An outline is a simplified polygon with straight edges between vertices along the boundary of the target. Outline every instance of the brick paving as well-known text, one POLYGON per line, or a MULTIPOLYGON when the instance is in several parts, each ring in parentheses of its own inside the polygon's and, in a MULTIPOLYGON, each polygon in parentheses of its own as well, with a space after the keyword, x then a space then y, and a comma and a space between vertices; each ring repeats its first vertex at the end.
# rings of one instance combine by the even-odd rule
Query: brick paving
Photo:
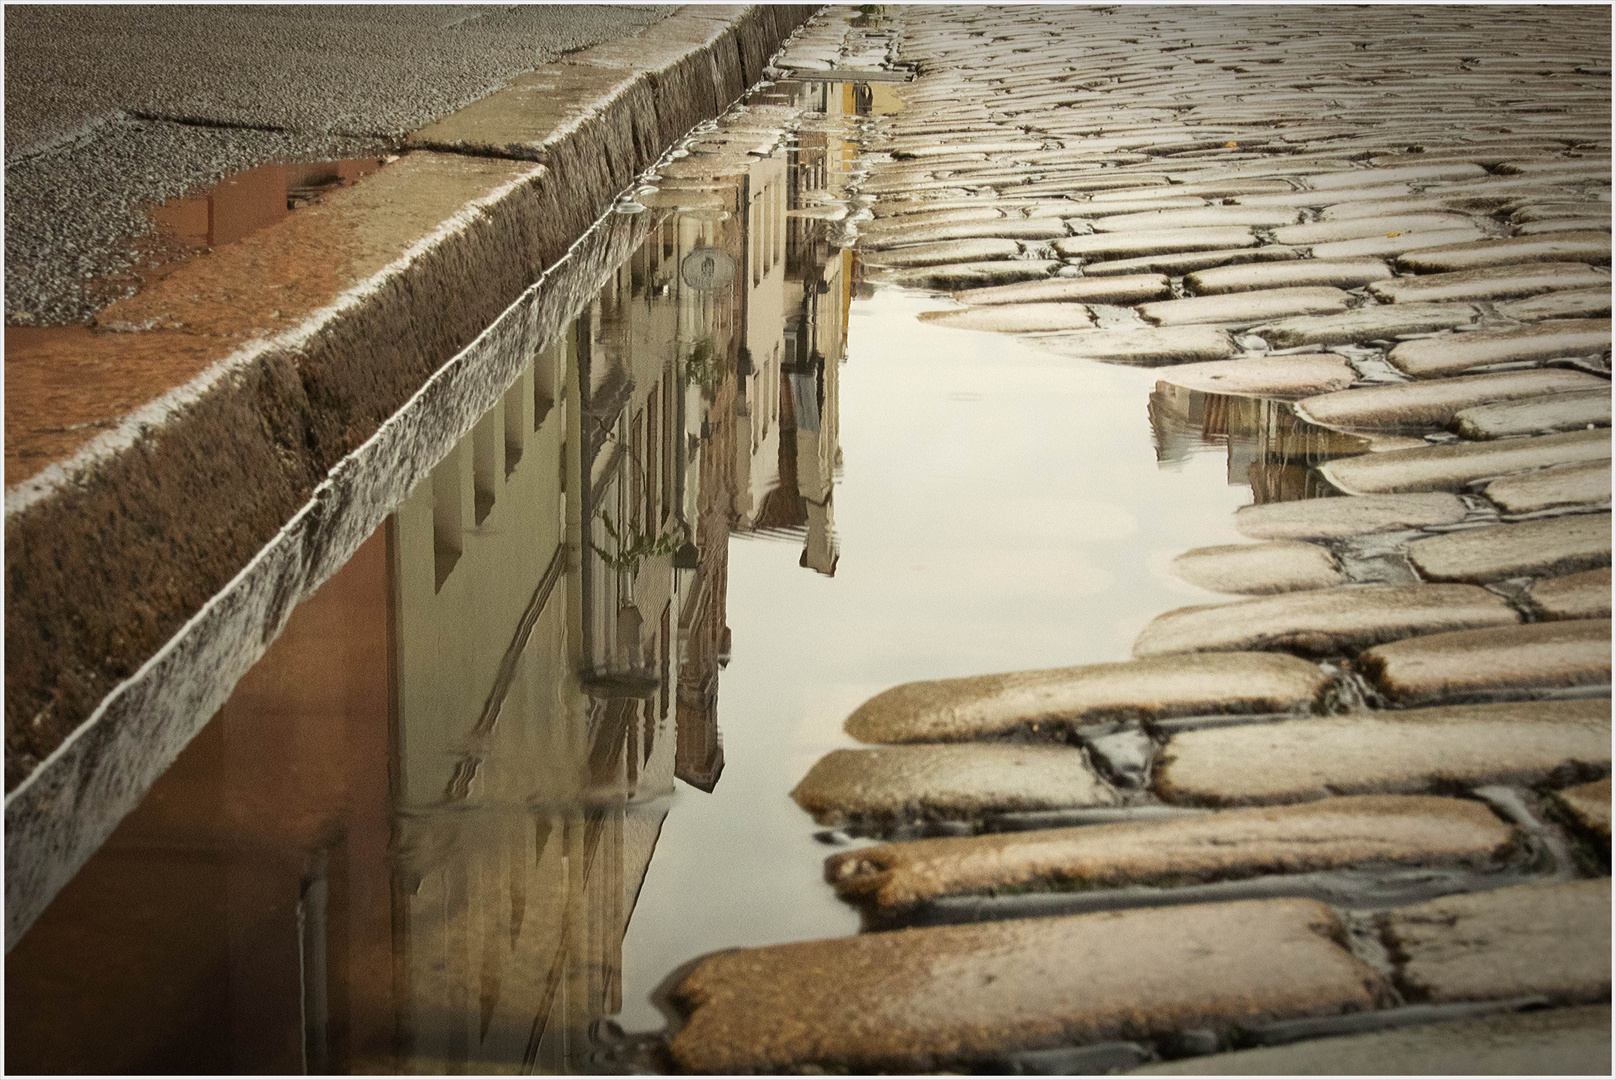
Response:
MULTIPOLYGON (((1240 1050, 1276 1016, 1388 1010, 1385 1025, 1415 1035, 1360 1037, 1351 1054, 1414 1046, 1428 1072, 1509 1071, 1529 1044, 1555 1048, 1573 1071, 1608 1072, 1609 1054, 1576 1004, 1609 999, 1610 14, 1601 8, 907 8, 877 19, 824 14, 785 56, 787 67, 905 69, 901 107, 864 128, 857 243, 872 281, 953 292, 963 309, 928 317, 939 324, 1009 333, 1056 356, 1159 367, 1164 383, 1272 399, 1332 448, 1306 491, 1332 497, 1247 508, 1236 522, 1253 543, 1185 552, 1174 571, 1225 594, 1284 592, 1169 611, 1144 630, 1129 664, 909 684, 876 696, 848 720, 855 739, 916 744, 1050 739, 1094 762, 1064 809, 1030 812, 1010 766, 987 782, 927 781, 924 769, 879 770, 838 750, 797 793, 818 817, 878 835, 903 815, 860 812, 900 805, 955 819, 948 839, 902 840, 831 857, 826 874, 848 900, 924 915, 940 896, 956 921, 1122 908, 1107 914, 907 930, 727 954, 702 962, 674 993, 691 1017, 673 1047, 684 1068, 929 1067, 990 1060, 997 1071, 1041 1071, 1056 1046, 1108 1067, 1240 1050), (1189 934, 1216 968, 1228 921, 1263 910, 1246 952, 1271 960, 1306 941, 1300 977, 1328 968, 1333 989, 1300 984, 1258 1004, 1242 969, 1217 989, 1162 966, 1189 934), (1505 1002, 1474 1030, 1517 1032, 1484 1045, 1445 1034, 1417 1002, 1505 1002), (1229 886, 1265 905, 1304 895, 1334 906, 1255 908, 1200 902, 1229 886), (1221 667, 1168 692, 1154 676, 1216 656, 1221 667), (1385 805, 1398 835, 1331 807, 1385 805), (1541 1022, 1506 1015, 1530 994, 1560 1005, 1541 1022), (1459 805, 1480 831, 1461 843, 1444 823, 1459 805), (1265 654, 1303 665, 1266 674, 1250 661, 1265 654), (1379 432, 1373 451, 1333 433, 1379 432), (1278 676, 1296 684, 1289 696, 1257 686, 1278 676), (1275 811, 1185 808, 1298 803, 1275 811), (1314 955, 1320 931, 1344 952, 1314 955)), ((1380 1030, 1344 1016, 1309 1031, 1310 1038, 1380 1030)), ((1327 1042, 1303 1042, 1274 1062, 1321 1061, 1327 1042)))

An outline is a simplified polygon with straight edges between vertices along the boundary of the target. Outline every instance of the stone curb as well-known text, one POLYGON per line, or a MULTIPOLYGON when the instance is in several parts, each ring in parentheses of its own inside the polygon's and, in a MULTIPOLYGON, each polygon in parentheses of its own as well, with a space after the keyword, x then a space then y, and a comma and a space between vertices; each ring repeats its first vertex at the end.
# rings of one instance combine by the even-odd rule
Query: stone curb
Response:
MULTIPOLYGON (((555 167, 534 166, 462 211, 291 332, 257 339, 126 419, 122 427, 6 495, 7 655, 6 941, 8 950, 224 700, 235 682, 272 642, 294 606, 335 571, 420 476, 495 403, 529 356, 637 243, 637 226, 625 218, 575 241, 628 183, 689 129, 720 112, 762 76, 768 57, 813 10, 807 6, 685 9, 659 25, 664 41, 650 65, 601 64, 607 87, 544 148, 555 167), (39 765, 12 767, 30 748, 13 734, 54 705, 63 716, 57 741, 31 751, 39 765), (161 591, 130 568, 163 566, 170 578, 161 591), (102 651, 108 628, 132 627, 114 655, 102 651), (318 401, 307 392, 309 373, 335 375, 318 401), (226 533, 217 523, 242 517, 238 506, 248 491, 253 513, 226 533), (567 164, 588 159, 587 174, 568 175, 567 164), (308 432, 340 432, 323 443, 308 432), (268 477, 252 492, 243 482, 268 477), (288 445, 302 458, 287 465, 288 445)), ((578 67, 609 46, 598 46, 550 67, 578 67)))

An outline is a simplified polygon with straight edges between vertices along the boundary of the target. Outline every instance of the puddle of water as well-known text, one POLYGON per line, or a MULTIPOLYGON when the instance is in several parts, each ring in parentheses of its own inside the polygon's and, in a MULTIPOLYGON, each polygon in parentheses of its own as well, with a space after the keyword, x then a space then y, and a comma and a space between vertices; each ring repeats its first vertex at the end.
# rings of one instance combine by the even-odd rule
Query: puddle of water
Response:
POLYGON ((162 239, 177 250, 176 255, 148 260, 154 264, 141 270, 148 281, 166 275, 189 256, 239 240, 282 219, 295 210, 311 205, 328 192, 351 184, 385 166, 385 158, 362 158, 304 163, 270 163, 230 175, 209 188, 165 202, 149 212, 162 239))
POLYGON ((908 679, 1120 659, 1150 617, 1209 595, 1166 574, 1167 561, 1190 546, 1237 541, 1230 515, 1242 504, 1311 493, 1306 465, 1350 449, 1270 403, 1172 392, 1148 370, 1059 359, 1009 337, 918 323, 939 299, 860 285, 833 223, 791 212, 838 199, 851 161, 845 119, 875 110, 883 95, 826 82, 770 87, 736 125, 767 128, 784 105, 809 110, 804 128, 771 156, 721 154, 720 179, 666 181, 645 196, 648 240, 344 568, 304 605, 226 705, 6 959, 6 1068, 18 1072, 397 1072, 620 1071, 613 1032, 661 1027, 651 993, 675 966, 717 948, 853 933, 859 920, 819 879, 826 848, 787 793, 820 754, 848 743, 839 722, 864 697, 908 679))

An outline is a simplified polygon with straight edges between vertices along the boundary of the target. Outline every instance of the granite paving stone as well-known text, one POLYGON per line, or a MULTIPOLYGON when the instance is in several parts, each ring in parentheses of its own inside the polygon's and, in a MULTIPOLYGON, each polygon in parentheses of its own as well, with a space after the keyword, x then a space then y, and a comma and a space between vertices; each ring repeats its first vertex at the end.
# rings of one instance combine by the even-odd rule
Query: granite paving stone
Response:
POLYGON ((1562 232, 1544 236, 1489 240, 1410 252, 1398 259, 1399 266, 1422 273, 1453 272, 1524 263, 1549 262, 1580 262, 1609 264, 1612 239, 1607 231, 1594 232, 1562 232))
POLYGON ((1332 287, 1350 289, 1391 278, 1393 273, 1382 261, 1366 259, 1332 261, 1308 259, 1271 264, 1217 267, 1186 275, 1185 288, 1194 295, 1210 295, 1273 288, 1300 287, 1332 287))
POLYGON ((1410 998, 1421 1001, 1466 1001, 1542 995, 1561 1003, 1581 1003, 1609 996, 1611 985, 1611 894, 1609 877, 1591 880, 1530 884, 1478 893, 1450 896, 1388 911, 1378 918, 1388 949, 1397 960, 1396 980, 1410 998))
POLYGON ((1183 607, 1157 616, 1134 641, 1135 657, 1230 650, 1279 650, 1317 656, 1346 652, 1415 635, 1468 628, 1509 626, 1519 621, 1519 615, 1500 598, 1474 585, 1419 584, 1415 585, 1348 585, 1226 603, 1183 607))
POLYGON ((1138 307, 1139 314, 1149 323, 1166 326, 1205 323, 1244 327, 1267 320, 1291 315, 1332 314, 1345 311, 1351 302, 1351 295, 1339 289, 1315 287, 1271 289, 1214 296, 1204 296, 1147 303, 1138 307))
POLYGON ((1022 745, 991 743, 953 743, 949 744, 917 744, 836 750, 821 758, 792 792, 792 798, 820 824, 836 826, 851 822, 897 823, 938 818, 969 818, 988 812, 1013 812, 1116 805, 1121 797, 1095 772, 1083 750, 1065 745, 1022 745))
POLYGON ((1527 370, 1351 388, 1304 399, 1295 405, 1298 415, 1311 422, 1325 426, 1386 430, 1448 427, 1463 408, 1495 402, 1540 398, 1572 391, 1602 389, 1608 394, 1609 382, 1586 372, 1562 370, 1527 370))
POLYGON ((1097 232, 1199 228, 1236 226, 1266 228, 1292 224, 1300 219, 1301 211, 1292 209, 1230 206, 1213 206, 1200 208, 1154 209, 1142 212, 1111 214, 1093 220, 1091 226, 1097 232))
POLYGON ((861 235, 860 246, 873 251, 889 251, 914 245, 971 239, 1011 239, 1029 241, 1047 240, 1068 235, 1059 218, 1021 219, 998 218, 993 220, 919 226, 911 228, 885 230, 881 233, 861 235))
POLYGON ((1541 619, 1545 621, 1588 618, 1607 619, 1611 618, 1611 570, 1607 567, 1538 581, 1527 589, 1527 598, 1541 619))
POLYGON ((1431 212, 1366 216, 1352 216, 1345 219, 1331 219, 1327 214, 1324 220, 1274 229, 1274 241, 1285 244, 1311 245, 1413 232, 1428 232, 1454 229, 1475 228, 1473 219, 1463 214, 1431 212))
POLYGON ((883 274, 881 280, 898 286, 952 290, 1002 285, 1047 277, 1062 265, 1059 261, 1043 260, 1003 259, 989 262, 966 262, 910 269, 896 269, 883 274))
POLYGON ((1009 259, 1020 253, 1020 245, 1013 240, 983 239, 949 241, 914 245, 865 255, 864 260, 867 264, 901 268, 928 267, 996 259, 1009 259))
POLYGON ((1370 284, 1370 292, 1378 298, 1392 303, 1494 300, 1531 296, 1562 289, 1610 288, 1610 276, 1583 263, 1561 262, 1497 267, 1448 273, 1438 273, 1378 281, 1370 284))
POLYGON ((1240 396, 1300 397, 1346 388, 1357 378, 1356 373, 1343 357, 1331 353, 1255 357, 1179 365, 1166 369, 1161 381, 1201 392, 1240 396))
POLYGON ((1326 480, 1347 494, 1372 494, 1418 491, 1462 491, 1474 481, 1558 465, 1610 460, 1610 431, 1596 430, 1389 451, 1333 460, 1319 467, 1326 480))
POLYGON ((1609 319, 1572 319, 1568 320, 1548 320, 1517 327, 1458 332, 1399 344, 1390 351, 1387 359, 1399 370, 1412 377, 1425 378, 1456 374, 1478 367, 1508 362, 1531 361, 1596 354, 1609 349, 1611 340, 1611 324, 1609 319))
POLYGON ((1413 195, 1413 188, 1405 183, 1392 183, 1365 188, 1274 192, 1233 196, 1235 203, 1248 206, 1288 206, 1318 208, 1356 201, 1369 202, 1381 202, 1413 195))
POLYGON ((1557 791, 1554 796, 1556 800, 1583 828, 1609 842, 1611 836, 1612 794, 1611 781, 1608 777, 1602 780, 1577 785, 1557 791))
POLYGON ((1463 530, 1418 540, 1408 545, 1406 552, 1412 564, 1427 580, 1484 583, 1507 578, 1557 576, 1609 566, 1611 549, 1611 519, 1609 513, 1572 515, 1463 530))
POLYGON ((1576 289, 1546 293, 1524 299, 1495 304, 1494 309, 1501 317, 1522 321, 1536 321, 1545 319, 1609 317, 1611 310, 1611 291, 1608 285, 1602 288, 1588 289, 1576 289))
POLYGON ((1258 539, 1327 539, 1452 524, 1462 521, 1467 515, 1465 504, 1455 495, 1444 492, 1418 493, 1320 498, 1246 506, 1236 512, 1235 526, 1242 534, 1258 539))
POLYGON ((1523 514, 1609 503, 1611 496, 1611 474, 1609 458, 1601 460, 1546 468, 1505 477, 1488 484, 1483 490, 1484 495, 1507 514, 1523 514))
POLYGON ((1066 356, 1142 364, 1175 363, 1222 360, 1231 356, 1236 352, 1235 342, 1225 330, 1212 326, 1179 327, 1103 330, 1056 335, 1038 339, 1038 347, 1066 356))
POLYGON ((1381 976, 1338 944, 1345 931, 1329 908, 1312 900, 1280 899, 911 929, 716 953, 700 962, 675 988, 671 998, 689 1017, 669 1046, 675 1065, 689 1072, 743 1073, 821 1067, 852 1071, 932 1071, 949 1063, 1014 1050, 1153 1036, 1186 1028, 1363 1010, 1390 1000, 1381 976))
POLYGON ((1257 595, 1321 588, 1344 584, 1347 580, 1334 556, 1325 547, 1292 540, 1276 540, 1264 543, 1224 545, 1196 548, 1177 556, 1170 565, 1171 572, 1183 580, 1215 592, 1257 595))
POLYGON ((1079 302, 1127 305, 1171 296, 1170 280, 1163 274, 1137 274, 1094 279, 1084 278, 1063 278, 978 289, 963 290, 954 294, 956 301, 974 306, 1044 302, 1079 302))
POLYGON ((1146 273, 1157 273, 1178 276, 1213 267, 1279 262, 1299 259, 1303 253, 1301 249, 1275 245, 1238 249, 1228 249, 1200 252, 1184 252, 1084 263, 1083 272, 1088 277, 1146 273))
POLYGON ((1476 309, 1468 304, 1412 304, 1370 305, 1332 316, 1295 317, 1253 327, 1253 332, 1262 336, 1272 348, 1290 348, 1307 345, 1331 345, 1391 339, 1401 335, 1426 333, 1471 325, 1477 317, 1476 309))
POLYGON ((1468 439, 1491 439, 1611 426, 1611 392, 1607 382, 1603 388, 1578 391, 1567 391, 1532 399, 1474 406, 1459 410, 1453 417, 1453 428, 1462 437, 1468 439))
POLYGON ((1086 308, 1081 304, 1066 302, 1037 303, 996 305, 959 311, 924 312, 917 317, 923 322, 958 329, 1017 333, 1026 332, 1042 332, 1092 328, 1094 323, 1086 308))
POLYGON ((1433 634, 1382 645, 1364 651, 1358 658, 1358 668, 1387 699, 1403 706, 1477 697, 1610 684, 1611 628, 1610 619, 1585 619, 1433 634))
POLYGON ((1489 866, 1515 842, 1514 830, 1479 802, 1427 796, 1375 795, 1327 799, 1295 806, 1227 810, 1186 817, 884 844, 833 855, 825 863, 825 877, 843 900, 889 913, 938 898, 1018 888, 1106 888, 1140 883, 1185 885, 1255 876, 1340 869, 1365 864, 1463 865, 1478 868, 1489 866))
POLYGON ((884 691, 859 706, 843 724, 847 733, 860 741, 880 743, 948 742, 1025 735, 1054 737, 1084 723, 1125 718, 1287 712, 1310 709, 1325 691, 1330 678, 1315 666, 1292 657, 1234 652, 1203 656, 1179 656, 908 683, 884 691))
POLYGON ((1488 177, 1488 170, 1478 165, 1460 162, 1431 165, 1412 165, 1399 168, 1363 169, 1310 175, 1305 177, 1305 183, 1314 190, 1331 190, 1343 188, 1356 188, 1402 182, 1428 183, 1441 180, 1456 180, 1488 177))
POLYGON ((1608 1004, 1499 1014, 1475 1019, 1416 1025, 1363 1034, 1331 1037, 1190 1058, 1133 1069, 1131 1075, 1428 1075, 1451 1076, 1508 1075, 1609 1075, 1611 1071, 1611 1012, 1608 1004))
POLYGON ((1461 228, 1425 231, 1411 231, 1316 244, 1311 247, 1315 259, 1347 259, 1365 257, 1384 257, 1463 243, 1483 237, 1485 233, 1477 226, 1467 225, 1461 228))
POLYGON ((1251 230, 1243 227, 1206 227, 1208 228, 1146 229, 1100 233, 1062 238, 1052 244, 1061 255, 1095 260, 1226 249, 1254 245, 1257 241, 1251 230))
POLYGON ((1521 224, 1515 228, 1515 236, 1526 237, 1569 232, 1587 232, 1602 231, 1608 233, 1612 230, 1609 216, 1594 218, 1553 218, 1521 224))
POLYGON ((1610 701, 1581 699, 1515 702, 1364 712, 1174 733, 1157 755, 1153 789, 1162 799, 1175 804, 1223 806, 1304 802, 1340 795, 1439 792, 1491 784, 1533 784, 1567 768, 1608 766, 1610 759, 1610 701))

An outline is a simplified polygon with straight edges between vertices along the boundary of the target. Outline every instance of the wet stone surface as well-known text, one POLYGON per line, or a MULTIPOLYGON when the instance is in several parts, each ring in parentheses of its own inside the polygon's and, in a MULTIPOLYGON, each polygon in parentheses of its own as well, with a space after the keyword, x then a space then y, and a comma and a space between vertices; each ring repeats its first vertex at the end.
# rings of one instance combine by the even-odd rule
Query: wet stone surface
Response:
POLYGON ((1611 835, 1612 801, 1612 788, 1610 778, 1561 789, 1553 796, 1584 829, 1609 843, 1611 835))
POLYGON ((1067 746, 984 744, 920 745, 835 750, 818 761, 792 792, 793 799, 822 825, 886 829, 909 822, 942 818, 967 819, 984 814, 1117 805, 1121 798, 1095 771, 1081 749, 1067 746))
POLYGON ((1601 389, 1561 392, 1536 400, 1480 405, 1463 409, 1455 414, 1453 427, 1463 439, 1487 439, 1585 429, 1589 427, 1609 427, 1611 423, 1611 395, 1608 385, 1601 389))
POLYGON ((1603 389, 1608 396, 1609 383, 1585 372, 1552 370, 1548 371, 1517 371, 1348 389, 1303 400, 1295 407, 1306 420, 1326 426, 1384 430, 1401 430, 1448 427, 1461 410, 1490 403, 1536 398, 1552 394, 1603 389))
POLYGON ((1611 473, 1609 459, 1584 463, 1556 466, 1510 476, 1494 481, 1483 488, 1483 494, 1507 514, 1525 514, 1554 509, 1573 509, 1609 502, 1611 493, 1611 473))
POLYGON ((1282 288, 1219 296, 1207 296, 1143 304, 1137 310, 1148 323, 1165 326, 1199 323, 1214 323, 1242 327, 1289 315, 1334 313, 1344 311, 1351 300, 1347 293, 1335 288, 1282 288))
POLYGON ((1516 694, 1610 684, 1611 626, 1609 618, 1559 621, 1503 628, 1433 634, 1372 648, 1359 657, 1360 668, 1380 692, 1399 705, 1414 705, 1486 695, 1516 694))
POLYGON ((1413 999, 1437 1001, 1473 1000, 1541 994, 1557 1002, 1580 1003, 1610 995, 1611 982, 1610 945, 1611 879, 1520 886, 1484 893, 1444 898, 1386 913, 1379 920, 1388 949, 1398 961, 1397 982, 1413 999))
POLYGON ((1399 335, 1425 333, 1470 325, 1476 318, 1476 309, 1469 305, 1454 304, 1412 303, 1397 305, 1374 305, 1358 308, 1338 316, 1296 317, 1261 325, 1253 330, 1275 348, 1290 348, 1306 345, 1331 345, 1393 338, 1399 335))
POLYGON ((1346 583, 1346 578, 1336 560, 1325 547, 1291 540, 1276 540, 1267 543, 1227 545, 1193 549, 1176 557, 1171 564, 1171 571, 1185 581, 1216 592, 1258 595, 1329 587, 1346 583))
POLYGON ((1609 566, 1611 554, 1611 518, 1609 514, 1588 514, 1478 528, 1415 541, 1406 548, 1411 561, 1424 579, 1435 581, 1463 581, 1481 584, 1506 578, 1559 576, 1609 566))
POLYGON ((1173 735, 1159 754, 1154 790, 1166 801, 1194 805, 1231 805, 1299 802, 1347 794, 1434 792, 1497 783, 1535 783, 1566 768, 1609 766, 1610 709, 1608 700, 1503 703, 1363 713, 1207 729, 1173 735))
POLYGON ((879 909, 900 909, 943 896, 1017 889, 1092 889, 1144 882, 1160 885, 1226 880, 1263 873, 1297 873, 1369 863, 1488 866, 1512 844, 1515 832, 1480 803, 1440 798, 1374 796, 1325 800, 1295 807, 1234 810, 1154 822, 1128 823, 888 844, 833 856, 826 862, 826 878, 844 901, 879 909))
POLYGON ((1318 353, 1236 359, 1177 365, 1166 370, 1162 376, 1163 381, 1189 389, 1212 394, 1284 398, 1308 396, 1346 388, 1357 378, 1356 372, 1343 358, 1335 354, 1318 353))
POLYGON ((732 951, 706 958, 677 985, 672 998, 690 1017, 669 1048, 678 1067, 693 1072, 779 1071, 808 1065, 914 1071, 1013 1050, 1142 1037, 1242 1020, 1328 1014, 1372 1007, 1386 998, 1379 974, 1337 944, 1342 928, 1330 908, 1312 901, 1272 900, 896 931, 840 939, 732 951))
POLYGON ((1140 657, 1225 650, 1256 649, 1292 651, 1305 655, 1331 655, 1411 636, 1465 628, 1514 625, 1520 616, 1501 599, 1476 586, 1423 584, 1342 586, 1222 604, 1186 607, 1157 616, 1136 639, 1133 652, 1140 657))
POLYGON ((1343 537, 1457 523, 1466 517, 1467 509, 1462 500, 1451 493, 1412 493, 1305 500, 1244 507, 1235 514, 1235 525, 1243 534, 1256 539, 1306 539, 1343 537))
POLYGON ((1388 354, 1389 361, 1403 373, 1418 379, 1456 374, 1474 368, 1496 363, 1545 360, 1554 358, 1595 354, 1610 349, 1610 320, 1549 320, 1513 329, 1473 331, 1400 344, 1388 354))
POLYGON ((1426 491, 1461 491, 1476 480, 1556 466, 1609 461, 1611 452, 1610 432, 1598 430, 1538 436, 1527 438, 1392 451, 1326 462, 1319 470, 1332 485, 1349 494, 1363 494, 1426 491))
POLYGON ((1541 620, 1578 619, 1584 618, 1607 619, 1611 617, 1611 572, 1609 567, 1537 581, 1527 590, 1526 596, 1541 620))

